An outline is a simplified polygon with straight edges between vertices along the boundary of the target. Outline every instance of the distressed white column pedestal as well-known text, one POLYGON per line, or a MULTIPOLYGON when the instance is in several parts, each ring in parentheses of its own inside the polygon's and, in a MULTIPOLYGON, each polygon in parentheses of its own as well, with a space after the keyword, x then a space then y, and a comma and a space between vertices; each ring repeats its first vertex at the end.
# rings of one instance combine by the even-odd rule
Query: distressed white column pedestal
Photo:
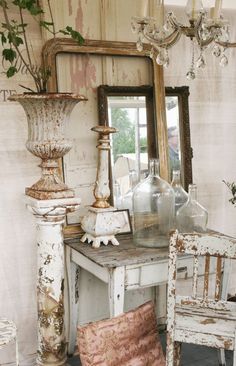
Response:
POLYGON ((37 283, 38 309, 38 348, 37 365, 46 366, 60 366, 66 364, 66 346, 64 324, 64 250, 62 226, 65 220, 65 216, 69 212, 75 211, 80 206, 80 199, 76 198, 71 198, 47 200, 39 200, 26 196, 26 205, 36 218, 37 232, 38 259, 37 270, 38 274, 37 283))

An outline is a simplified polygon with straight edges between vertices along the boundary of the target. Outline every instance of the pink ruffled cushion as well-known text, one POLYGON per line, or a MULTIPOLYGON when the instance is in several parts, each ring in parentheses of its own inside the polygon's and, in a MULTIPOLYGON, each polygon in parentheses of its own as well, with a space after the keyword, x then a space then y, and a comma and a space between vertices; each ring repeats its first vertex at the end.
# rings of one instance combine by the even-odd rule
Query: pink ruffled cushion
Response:
POLYGON ((113 318, 95 322, 82 327, 78 327, 78 345, 81 361, 83 366, 165 366, 165 361, 157 329, 156 317, 153 303, 149 302, 133 310, 113 318))

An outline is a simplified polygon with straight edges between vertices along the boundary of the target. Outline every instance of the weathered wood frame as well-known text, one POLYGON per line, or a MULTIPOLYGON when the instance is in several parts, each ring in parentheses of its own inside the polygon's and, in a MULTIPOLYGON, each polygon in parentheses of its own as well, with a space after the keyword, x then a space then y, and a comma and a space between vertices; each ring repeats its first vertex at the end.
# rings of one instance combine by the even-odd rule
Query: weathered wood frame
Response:
MULTIPOLYGON (((145 45, 144 50, 141 52, 137 51, 135 43, 129 42, 102 41, 94 40, 85 40, 85 43, 80 47, 74 40, 66 38, 56 38, 46 42, 42 53, 44 61, 46 67, 50 68, 51 72, 51 77, 48 83, 48 92, 57 92, 58 90, 57 70, 56 59, 57 55, 65 53, 70 54, 86 54, 106 56, 147 57, 152 62, 153 70, 153 84, 155 99, 156 121, 156 131, 158 131, 158 135, 156 137, 158 147, 160 163, 160 173, 163 178, 167 180, 169 179, 168 143, 167 136, 166 114, 165 105, 165 92, 163 70, 164 69, 155 62, 156 61, 149 58, 150 49, 150 45, 145 45)), ((80 226, 78 225, 69 225, 65 231, 70 235, 78 233, 80 226)))
POLYGON ((190 125, 189 116, 189 105, 188 101, 189 93, 189 86, 183 86, 179 87, 165 87, 166 96, 173 96, 178 97, 179 114, 179 129, 180 133, 181 167, 181 171, 182 183, 185 189, 188 190, 188 186, 192 183, 192 165, 193 151, 191 145, 190 125))

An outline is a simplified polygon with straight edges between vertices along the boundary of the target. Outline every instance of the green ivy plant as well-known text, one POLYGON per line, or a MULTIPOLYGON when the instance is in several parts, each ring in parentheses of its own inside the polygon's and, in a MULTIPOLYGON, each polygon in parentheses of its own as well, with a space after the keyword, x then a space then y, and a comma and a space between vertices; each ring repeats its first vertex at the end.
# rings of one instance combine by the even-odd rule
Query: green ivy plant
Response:
MULTIPOLYGON (((47 0, 49 12, 49 21, 42 20, 43 9, 40 5, 38 0, 0 0, 0 8, 2 8, 4 22, 1 23, 0 38, 3 47, 2 56, 3 61, 8 65, 5 73, 8 78, 12 77, 20 70, 16 66, 17 59, 19 58, 33 79, 36 87, 37 92, 46 92, 47 83, 51 73, 50 69, 46 68, 43 62, 39 65, 36 66, 33 62, 34 58, 32 47, 29 41, 27 31, 28 24, 24 20, 26 12, 30 13, 33 18, 38 22, 39 26, 47 30, 52 36, 54 38, 59 34, 68 35, 80 45, 84 43, 84 39, 80 33, 69 26, 63 29, 56 31, 53 18, 50 0, 47 0), (10 18, 9 9, 8 5, 15 7, 18 11, 19 15, 19 19, 15 20, 10 18)), ((33 91, 30 88, 24 87, 26 90, 33 91)))
POLYGON ((234 206, 236 203, 236 184, 235 182, 231 183, 224 181, 222 181, 226 184, 230 191, 232 195, 233 196, 229 199, 229 203, 230 201, 234 206))

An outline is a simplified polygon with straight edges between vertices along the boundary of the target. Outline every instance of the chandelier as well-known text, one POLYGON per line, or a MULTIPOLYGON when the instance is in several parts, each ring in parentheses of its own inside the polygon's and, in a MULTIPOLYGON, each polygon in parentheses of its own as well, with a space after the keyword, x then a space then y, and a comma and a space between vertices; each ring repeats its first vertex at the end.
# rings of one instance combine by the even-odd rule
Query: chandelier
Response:
MULTIPOLYGON (((168 50, 177 43, 182 35, 186 36, 191 40, 192 46, 192 57, 191 64, 186 76, 190 80, 196 78, 195 68, 204 68, 206 65, 205 51, 211 47, 213 55, 218 58, 221 66, 227 66, 228 59, 225 53, 226 49, 230 47, 236 47, 236 43, 230 43, 230 35, 229 22, 221 15, 222 0, 215 0, 215 5, 209 12, 205 11, 201 0, 188 0, 185 10, 189 23, 188 25, 181 24, 177 19, 173 12, 169 12, 164 19, 164 0, 160 0, 157 6, 157 19, 150 17, 133 17, 131 25, 133 32, 137 34, 137 51, 143 51, 143 41, 148 41, 151 45, 150 57, 156 59, 157 64, 168 67, 169 63, 169 59, 168 50), (196 58, 196 48, 199 51, 196 58)), ((147 0, 145 4, 147 8, 147 0)))

